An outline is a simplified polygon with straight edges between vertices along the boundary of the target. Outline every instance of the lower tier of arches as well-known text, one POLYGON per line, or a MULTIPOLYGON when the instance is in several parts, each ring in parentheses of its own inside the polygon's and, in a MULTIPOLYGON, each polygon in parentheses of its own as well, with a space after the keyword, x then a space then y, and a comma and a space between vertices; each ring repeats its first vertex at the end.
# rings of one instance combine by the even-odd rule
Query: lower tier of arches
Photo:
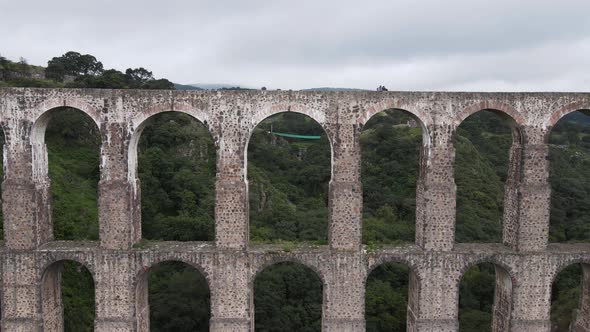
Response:
MULTIPOLYGON (((268 308, 260 304, 256 296, 264 292, 256 287, 256 280, 272 269, 290 264, 306 271, 306 275, 317 280, 318 299, 310 299, 312 304, 319 300, 317 329, 324 331, 377 331, 364 297, 379 270, 396 263, 395 273, 401 276, 387 287, 405 288, 405 330, 423 332, 461 331, 460 286, 473 267, 488 264, 495 274, 492 281, 495 291, 491 311, 490 331, 551 332, 551 304, 555 296, 553 286, 559 275, 572 266, 579 266, 580 278, 579 300, 570 324, 578 331, 590 331, 590 245, 550 245, 546 251, 527 254, 514 252, 498 244, 474 245, 459 245, 451 252, 424 251, 415 245, 392 246, 351 252, 330 250, 329 246, 314 246, 304 245, 286 248, 279 245, 252 246, 247 250, 218 250, 213 243, 199 242, 180 243, 168 242, 154 242, 126 251, 100 249, 97 242, 52 242, 34 251, 0 251, 2 295, 2 331, 59 331, 63 325, 63 299, 59 290, 64 264, 72 264, 93 278, 95 308, 94 331, 149 331, 149 322, 156 318, 149 316, 149 275, 159 267, 173 261, 192 271, 207 284, 207 295, 210 300, 199 304, 209 316, 208 327, 209 331, 254 331, 268 308)), ((286 269, 282 282, 298 287, 290 269, 286 269)), ((291 289, 290 293, 301 293, 301 289, 291 289)))

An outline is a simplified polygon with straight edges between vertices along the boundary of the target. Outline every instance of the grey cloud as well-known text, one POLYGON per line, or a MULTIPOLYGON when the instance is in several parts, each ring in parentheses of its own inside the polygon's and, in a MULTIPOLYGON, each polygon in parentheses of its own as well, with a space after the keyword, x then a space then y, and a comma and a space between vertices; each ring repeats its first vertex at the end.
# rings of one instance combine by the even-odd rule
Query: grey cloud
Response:
POLYGON ((92 2, 67 0, 39 1, 16 1, 0 0, 0 52, 14 59, 23 56, 32 63, 44 64, 52 57, 73 50, 94 54, 108 67, 123 69, 134 66, 146 66, 157 75, 181 83, 204 82, 228 82, 252 87, 297 88, 328 86, 373 88, 381 83, 398 90, 420 89, 440 90, 588 90, 587 72, 590 67, 590 21, 586 18, 590 8, 588 0, 522 0, 470 1, 466 0, 364 1, 341 0, 259 1, 152 1, 128 0, 92 2))
POLYGON ((325 64, 353 61, 360 57, 371 57, 377 61, 381 59, 402 59, 408 57, 468 53, 492 52, 501 50, 534 46, 550 40, 573 40, 590 35, 590 21, 584 18, 586 10, 590 9, 590 4, 579 3, 584 7, 574 11, 566 1, 557 11, 554 4, 539 2, 516 10, 505 1, 495 1, 495 6, 481 6, 478 1, 447 1, 435 3, 431 1, 432 9, 425 6, 410 6, 402 8, 393 2, 384 2, 374 6, 367 4, 360 11, 353 5, 344 10, 323 13, 306 22, 307 11, 298 11, 297 7, 289 11, 267 16, 262 22, 240 26, 239 35, 231 35, 226 45, 231 48, 217 55, 232 61, 292 63, 303 62, 313 62, 325 64), (232 59, 230 55, 241 51, 245 56, 239 59, 232 59))

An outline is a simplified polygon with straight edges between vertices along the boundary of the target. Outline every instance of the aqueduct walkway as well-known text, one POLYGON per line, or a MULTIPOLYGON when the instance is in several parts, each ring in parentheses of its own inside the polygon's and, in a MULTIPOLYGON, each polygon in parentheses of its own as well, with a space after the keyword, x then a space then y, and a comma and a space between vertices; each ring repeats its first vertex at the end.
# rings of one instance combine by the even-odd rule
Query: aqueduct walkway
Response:
POLYGON ((0 124, 5 134, 4 161, 5 174, 2 188, 5 240, 1 251, 2 331, 52 331, 58 329, 62 318, 59 297, 59 273, 54 263, 67 259, 82 263, 93 274, 96 290, 96 331, 144 331, 148 326, 145 272, 156 263, 169 260, 183 261, 203 272, 211 291, 211 331, 249 331, 253 324, 253 281, 257 273, 270 264, 287 260, 302 263, 317 272, 323 283, 323 331, 364 331, 365 279, 372 269, 384 262, 402 262, 410 267, 408 331, 428 332, 457 331, 458 322, 458 290, 461 276, 471 265, 491 261, 497 268, 493 326, 495 331, 549 332, 551 285, 557 273, 571 264, 584 263, 583 294, 575 330, 590 332, 590 244, 548 244, 549 215, 548 152, 547 139, 552 126, 568 112, 590 109, 590 93, 457 93, 429 92, 155 91, 0 88, 0 124), (329 246, 302 246, 285 252, 280 246, 248 244, 248 197, 245 154, 252 129, 265 118, 278 112, 301 112, 323 125, 332 145, 332 174, 329 198, 329 246), (215 243, 156 243, 134 247, 141 238, 140 195, 136 170, 137 141, 146 120, 153 114, 169 111, 186 112, 202 122, 210 129, 217 149, 215 243), (410 112, 422 126, 424 137, 417 190, 416 244, 369 250, 361 245, 362 189, 360 179, 360 129, 374 113, 393 108, 410 112), (513 125, 514 137, 504 201, 503 244, 454 244, 456 194, 453 171, 454 150, 452 137, 456 128, 467 116, 484 109, 497 110, 513 125), (75 242, 53 241, 46 153, 44 133, 53 108, 74 107, 89 115, 100 128, 102 138, 99 195, 100 242, 75 242))

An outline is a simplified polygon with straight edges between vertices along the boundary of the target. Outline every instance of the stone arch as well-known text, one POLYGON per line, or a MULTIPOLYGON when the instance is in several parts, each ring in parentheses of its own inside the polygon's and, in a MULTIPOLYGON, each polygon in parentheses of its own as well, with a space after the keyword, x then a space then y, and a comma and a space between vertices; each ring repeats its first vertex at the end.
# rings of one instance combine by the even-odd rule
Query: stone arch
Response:
MULTIPOLYGON (((62 296, 62 275, 65 262, 72 262, 88 271, 92 279, 93 293, 96 293, 96 280, 94 272, 90 269, 86 262, 77 259, 67 258, 57 259, 47 263, 41 271, 40 282, 41 304, 40 308, 43 321, 43 331, 59 332, 64 330, 64 306, 62 296)), ((93 301, 97 301, 94 296, 93 301)))
MULTIPOLYGON (((161 105, 151 108, 144 112, 140 113, 131 120, 127 144, 127 180, 130 184, 133 197, 133 204, 135 231, 138 238, 143 238, 147 228, 143 227, 145 222, 142 217, 142 208, 141 189, 139 175, 139 144, 145 128, 154 123, 158 115, 166 114, 185 115, 189 117, 193 121, 204 127, 208 135, 206 139, 200 141, 209 146, 209 137, 213 144, 212 149, 207 148, 207 152, 211 151, 215 156, 215 162, 219 160, 218 142, 208 120, 208 114, 202 110, 188 105, 181 104, 181 106, 169 107, 165 107, 161 105)), ((217 162, 210 168, 199 168, 199 170, 207 169, 213 172, 218 165, 217 162)), ((215 179, 215 174, 206 177, 208 179, 215 179)), ((215 229, 215 224, 212 219, 211 229, 215 229)), ((212 187, 210 193, 214 193, 212 187)), ((213 210, 210 215, 213 216, 213 210)), ((196 240, 194 238, 187 240, 196 240)))
POLYGON ((328 131, 325 125, 327 121, 327 118, 325 113, 300 104, 282 103, 278 104, 274 104, 268 107, 262 108, 255 112, 249 119, 246 126, 247 126, 250 136, 253 130, 262 122, 266 119, 274 115, 281 113, 293 112, 302 114, 308 116, 322 126, 327 133, 328 131))
POLYGON ((283 113, 297 113, 309 117, 322 127, 330 145, 331 175, 333 176, 334 151, 333 140, 330 129, 326 125, 326 118, 324 113, 318 111, 314 111, 304 107, 298 107, 293 109, 289 106, 281 105, 277 105, 265 110, 263 110, 253 115, 249 124, 248 130, 243 151, 244 172, 243 177, 248 184, 247 178, 248 150, 249 144, 255 128, 270 117, 283 113))
MULTIPOLYGON (((243 151, 243 177, 247 190, 248 195, 247 197, 248 201, 252 192, 249 187, 248 174, 248 152, 251 139, 253 137, 255 129, 266 120, 274 116, 282 114, 296 114, 301 115, 314 121, 319 126, 322 128, 323 132, 326 136, 329 145, 330 155, 330 179, 328 182, 332 181, 334 174, 334 151, 333 138, 329 129, 324 123, 318 122, 318 118, 317 114, 313 117, 308 114, 313 114, 313 111, 308 111, 308 108, 300 108, 306 111, 301 111, 298 109, 291 109, 288 111, 280 111, 280 107, 278 111, 272 113, 263 119, 251 122, 257 124, 253 127, 251 127, 246 135, 246 139, 243 151)), ((249 205, 247 210, 248 216, 248 222, 250 226, 251 216, 252 211, 249 205)), ((329 227, 328 223, 330 216, 326 218, 327 227, 326 225, 326 232, 328 232, 329 227)), ((327 190, 328 201, 330 200, 329 189, 327 190)), ((329 212, 330 201, 326 208, 329 212)), ((266 115, 266 113, 261 113, 260 114, 266 115)), ((324 114, 318 112, 318 114, 324 114)), ((328 235, 326 235, 327 240, 328 235)))
POLYGON ((177 262, 182 263, 191 267, 199 272, 205 279, 209 287, 212 285, 211 275, 211 271, 205 266, 183 258, 172 255, 159 255, 152 258, 149 262, 149 264, 143 264, 136 272, 136 277, 138 281, 144 274, 148 273, 150 269, 162 263, 169 262, 177 262))
POLYGON ((384 264, 391 263, 399 264, 407 266, 409 270, 413 272, 422 283, 423 278, 422 274, 418 265, 413 261, 404 257, 379 257, 379 258, 371 261, 367 266, 365 280, 363 285, 365 286, 366 281, 366 277, 372 273, 375 269, 384 264))
MULTIPOLYGON (((396 240, 412 242, 418 237, 420 226, 423 223, 420 212, 422 204, 421 198, 425 190, 424 181, 427 171, 427 166, 430 161, 432 141, 430 133, 430 129, 423 119, 431 120, 421 112, 408 107, 404 108, 394 107, 380 110, 372 107, 356 120, 361 125, 359 143, 361 169, 359 174, 364 187, 371 176, 378 178, 382 176, 381 187, 371 188, 372 190, 363 189, 363 220, 361 233, 363 241, 367 241, 365 235, 369 224, 364 222, 367 215, 376 216, 369 212, 373 206, 366 201, 379 202, 379 195, 386 196, 385 191, 391 197, 399 193, 392 189, 398 187, 387 182, 395 178, 384 172, 375 172, 371 175, 371 171, 365 168, 368 152, 372 150, 364 143, 363 136, 368 129, 368 124, 378 128, 379 114, 397 115, 402 114, 411 118, 420 129, 421 139, 417 146, 418 151, 412 151, 412 157, 404 157, 409 158, 417 157, 417 164, 410 163, 410 159, 405 159, 408 163, 399 162, 404 172, 403 177, 416 179, 412 184, 415 197, 403 196, 403 201, 414 200, 414 207, 403 210, 403 206, 399 206, 397 202, 389 199, 386 203, 392 207, 402 207, 402 211, 398 210, 399 215, 408 215, 414 213, 413 218, 401 218, 401 222, 412 222, 411 229, 414 233, 406 238, 397 238, 396 240), (378 192, 376 200, 371 200, 370 195, 378 192)), ((385 163, 394 161, 398 163, 399 159, 382 160, 398 154, 389 152, 379 154, 380 160, 376 163, 367 164, 382 167, 385 163)), ((390 128, 389 133, 393 136, 396 128, 390 128)), ((406 126, 413 127, 412 123, 408 122, 406 126)), ((377 141, 377 146, 382 146, 381 141, 377 141)), ((403 187, 404 193, 409 188, 403 187)))
POLYGON ((550 279, 551 283, 554 283, 558 275, 566 269, 572 266, 577 264, 584 265, 589 265, 590 267, 590 258, 578 257, 571 257, 569 256, 565 258, 567 259, 560 260, 554 267, 550 274, 550 279))
POLYGON ((419 297, 420 297, 423 280, 419 269, 411 261, 398 257, 394 258, 390 257, 377 260, 369 264, 368 268, 364 277, 362 285, 365 295, 363 299, 365 303, 363 309, 365 312, 364 316, 366 321, 368 316, 366 311, 367 305, 366 301, 367 297, 366 292, 369 278, 374 271, 380 267, 390 264, 395 264, 403 266, 408 269, 408 291, 406 305, 407 309, 406 316, 406 328, 409 332, 415 326, 419 313, 420 301, 419 297))
POLYGON ((465 261, 458 270, 458 275, 457 286, 464 274, 471 268, 477 265, 484 263, 488 263, 497 266, 505 271, 516 284, 516 277, 516 272, 515 268, 504 262, 494 255, 486 255, 482 256, 478 256, 473 259, 465 261))
POLYGON ((417 118, 426 126, 429 126, 433 124, 433 121, 429 113, 422 111, 417 105, 405 103, 400 100, 395 98, 385 98, 373 104, 368 107, 358 116, 357 121, 358 125, 364 125, 372 117, 376 114, 389 109, 396 109, 403 110, 414 115, 417 118))
POLYGON ((491 311, 492 319, 492 331, 509 331, 510 327, 510 320, 513 308, 513 291, 516 286, 516 280, 513 269, 508 265, 498 260, 494 257, 480 257, 463 265, 458 272, 456 282, 456 295, 457 313, 459 313, 460 297, 460 285, 466 272, 473 267, 484 263, 488 263, 494 266, 495 283, 494 287, 493 304, 491 311))
POLYGON ((70 261, 80 265, 87 269, 90 273, 94 280, 96 273, 92 255, 87 256, 85 255, 72 255, 68 253, 59 252, 54 254, 44 256, 40 267, 39 272, 38 278, 42 279, 47 270, 53 265, 61 262, 70 261))
POLYGON ((543 179, 549 187, 549 206, 546 210, 549 214, 548 223, 548 243, 560 243, 572 241, 580 241, 587 242, 589 238, 586 232, 575 228, 581 224, 586 225, 585 220, 580 218, 587 214, 583 198, 590 189, 586 176, 577 170, 585 167, 579 160, 584 160, 588 150, 588 143, 585 135, 590 129, 586 119, 590 119, 590 102, 573 102, 550 114, 552 116, 546 120, 544 134, 539 140, 546 150, 546 162, 543 176, 548 177, 543 179), (568 117, 569 115, 584 117, 581 122, 568 117), (574 195, 570 193, 579 191, 580 193, 574 195), (583 158, 575 158, 580 154, 583 158), (584 134, 581 138, 579 134, 584 134))
POLYGON ((263 260, 259 261, 258 264, 253 265, 250 276, 250 285, 253 286, 254 281, 259 274, 267 268, 274 265, 284 263, 291 263, 301 265, 314 272, 318 276, 321 281, 323 286, 326 287, 326 279, 323 271, 319 267, 315 265, 310 263, 304 259, 294 256, 283 256, 285 255, 276 256, 274 255, 269 257, 264 257, 263 260))
MULTIPOLYGON (((254 326, 258 323, 256 317, 256 296, 260 293, 260 289, 256 290, 255 284, 258 277, 270 268, 291 265, 303 268, 302 272, 314 279, 316 278, 321 283, 320 287, 321 297, 320 311, 318 319, 320 322, 320 326, 325 314, 327 301, 326 292, 327 285, 323 276, 319 269, 310 264, 305 263, 300 259, 292 257, 289 258, 285 257, 276 257, 267 260, 256 268, 257 272, 253 273, 249 283, 251 298, 251 313, 252 331, 254 331, 254 326)), ((312 293, 308 288, 305 293, 312 293)))
MULTIPOLYGON (((461 124, 470 117, 480 112, 487 111, 497 115, 510 130, 512 138, 512 143, 508 150, 508 162, 505 183, 504 181, 503 209, 501 219, 501 242, 512 247, 516 246, 519 218, 518 213, 519 205, 518 186, 521 178, 522 148, 525 138, 524 126, 525 122, 523 115, 511 107, 502 103, 494 101, 485 101, 469 106, 456 115, 452 129, 453 145, 456 145, 457 132, 461 124)), ((454 172, 456 172, 456 163, 454 163, 454 172)), ((456 214, 461 210, 457 207, 456 214)), ((455 228, 457 231, 457 222, 455 228)))
POLYGON ((382 112, 389 110, 399 111, 410 116, 417 122, 421 129, 422 133, 422 144, 424 149, 428 152, 428 148, 431 144, 431 138, 430 133, 429 126, 433 121, 421 111, 417 111, 411 108, 391 107, 386 109, 382 109, 378 111, 371 109, 365 113, 362 117, 357 120, 361 126, 361 131, 367 123, 376 115, 382 112))
POLYGON ((578 111, 586 112, 590 113, 590 102, 586 101, 578 101, 576 102, 572 102, 567 104, 552 112, 546 120, 544 121, 543 126, 548 129, 546 135, 545 143, 547 142, 552 128, 565 116, 571 113, 578 111))
POLYGON ((573 254, 575 255, 568 255, 559 257, 556 261, 551 270, 549 275, 551 282, 554 282, 557 275, 573 265, 579 264, 582 265, 590 265, 590 259, 584 255, 573 254))
POLYGON ((37 128, 43 131, 41 134, 43 134, 45 129, 42 125, 46 126, 47 122, 42 121, 48 121, 48 117, 49 113, 56 109, 65 108, 73 108, 82 112, 91 118, 100 130, 102 122, 100 110, 80 98, 72 97, 68 98, 53 98, 45 100, 39 104, 34 108, 36 116, 32 123, 41 125, 36 128, 34 124, 32 136, 37 128))
POLYGON ((516 127, 520 127, 525 125, 526 121, 523 115, 514 108, 504 103, 499 101, 489 100, 478 102, 470 105, 459 111, 455 116, 454 121, 454 125, 455 129, 466 119, 470 116, 480 111, 485 110, 490 110, 498 113, 502 116, 506 117, 513 121, 516 127))
POLYGON ((513 145, 517 145, 519 146, 523 144, 524 134, 521 128, 525 125, 525 118, 517 111, 513 108, 503 103, 491 101, 485 101, 468 106, 456 115, 453 128, 453 136, 456 135, 456 132, 460 125, 469 117, 481 111, 490 111, 499 116, 503 121, 512 131, 513 141, 513 145))
POLYGON ((366 109, 357 119, 357 124, 362 128, 376 115, 384 111, 391 110, 401 111, 405 114, 409 115, 419 124, 422 131, 423 139, 423 146, 426 147, 431 145, 431 140, 429 127, 433 125, 433 120, 429 114, 414 106, 402 103, 395 99, 385 99, 379 103, 366 109))
POLYGON ((208 125, 210 119, 209 114, 206 109, 199 108, 187 103, 176 103, 178 104, 168 105, 159 104, 148 108, 134 115, 132 119, 130 124, 132 133, 136 131, 150 118, 157 114, 167 112, 176 112, 188 114, 203 124, 208 125))
POLYGON ((130 134, 128 146, 128 180, 134 184, 137 176, 137 165, 138 145, 142 132, 154 116, 161 113, 169 113, 176 112, 188 115, 205 126, 208 130, 215 144, 216 148, 218 147, 218 139, 210 127, 209 114, 204 110, 192 107, 191 105, 185 104, 180 104, 173 107, 166 105, 157 105, 137 114, 136 116, 131 119, 130 128, 129 127, 130 134))
POLYGON ((543 138, 543 142, 548 145, 550 137, 554 127, 558 124, 559 121, 565 117, 565 116, 575 112, 580 112, 586 115, 586 116, 590 116, 590 102, 574 102, 564 106, 550 114, 550 117, 544 122, 543 126, 547 129, 543 138))
POLYGON ((580 294, 575 309, 571 312, 576 314, 569 317, 573 319, 569 323, 569 328, 573 331, 585 331, 590 329, 590 260, 577 257, 570 259, 565 259, 555 266, 555 270, 551 274, 550 278, 551 282, 549 286, 549 300, 551 305, 547 307, 550 311, 548 314, 551 320, 552 329, 553 327, 555 317, 552 313, 554 304, 554 287, 556 284, 561 273, 570 268, 572 268, 576 265, 579 265, 581 272, 579 283, 580 287, 580 294))
POLYGON ((48 167, 47 160, 47 150, 45 146, 45 135, 47 127, 54 113, 60 110, 69 108, 86 115, 91 119, 101 135, 102 123, 97 111, 89 105, 76 99, 72 100, 66 99, 60 104, 57 100, 53 99, 39 106, 42 110, 40 115, 34 121, 31 128, 30 137, 30 142, 32 149, 33 179, 42 181, 43 177, 47 176, 48 167))
MULTIPOLYGON (((38 200, 37 204, 38 208, 37 216, 42 242, 54 239, 56 224, 53 217, 53 205, 51 180, 49 176, 49 159, 48 148, 46 144, 46 131, 51 120, 55 117, 58 112, 66 112, 71 111, 83 116, 86 119, 90 119, 89 123, 91 127, 95 129, 97 137, 100 137, 102 144, 102 123, 97 110, 85 102, 76 98, 60 100, 52 99, 39 105, 40 114, 31 125, 29 139, 31 155, 32 178, 36 188, 38 200)), ((96 215, 95 223, 90 226, 97 226, 91 230, 96 230, 95 234, 86 234, 83 236, 98 237, 98 216, 96 215)), ((99 146, 96 146, 97 150, 95 156, 96 160, 100 160, 99 146)), ((98 208, 98 192, 96 198, 97 210, 98 208)), ((83 135, 86 137, 93 137, 90 135, 83 135)), ((86 143, 87 147, 92 144, 86 143)))
MULTIPOLYGON (((205 281, 209 294, 210 299, 212 292, 210 277, 203 266, 183 259, 161 257, 150 262, 149 266, 143 266, 137 273, 135 277, 135 309, 136 325, 135 327, 138 332, 150 332, 150 318, 149 295, 149 283, 148 279, 150 271, 162 263, 180 263, 196 271, 205 281)), ((209 306, 209 317, 210 319, 211 308, 209 306)))
POLYGON ((523 144, 524 134, 522 128, 525 124, 525 120, 523 116, 511 107, 499 103, 489 102, 482 102, 468 107, 459 113, 455 119, 453 129, 453 136, 455 136, 458 128, 466 119, 475 114, 482 111, 490 111, 499 116, 503 121, 512 131, 513 141, 513 145, 517 145, 519 146, 523 144))

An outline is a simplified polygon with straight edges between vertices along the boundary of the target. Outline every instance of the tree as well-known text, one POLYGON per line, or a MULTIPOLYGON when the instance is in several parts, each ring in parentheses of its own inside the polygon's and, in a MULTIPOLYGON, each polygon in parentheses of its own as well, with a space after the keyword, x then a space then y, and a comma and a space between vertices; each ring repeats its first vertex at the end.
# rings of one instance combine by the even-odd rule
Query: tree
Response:
POLYGON ((11 62, 10 60, 9 60, 5 57, 1 55, 0 56, 0 80, 4 80, 8 79, 8 73, 9 69, 8 67, 11 62))
POLYGON ((145 69, 145 68, 141 67, 139 68, 134 69, 128 68, 125 73, 125 74, 128 78, 130 81, 139 83, 140 85, 148 81, 154 80, 154 78, 152 72, 145 69))
POLYGON ((112 69, 104 71, 100 76, 89 75, 85 75, 79 76, 75 78, 74 82, 68 83, 66 87, 81 88, 102 88, 121 89, 128 88, 127 83, 127 77, 122 72, 112 69))
POLYGON ((77 52, 70 51, 59 57, 55 57, 48 61, 48 65, 46 69, 46 77, 58 81, 63 81, 68 76, 72 76, 74 77, 86 75, 91 75, 93 76, 102 74, 103 70, 103 64, 90 54, 85 54, 83 55, 77 52))
POLYGON ((156 89, 175 90, 174 83, 173 83, 166 79, 159 79, 157 80, 151 80, 146 82, 140 87, 138 88, 145 89, 156 89))
POLYGON ((30 69, 26 59, 22 57, 20 57, 17 69, 20 76, 21 77, 29 77, 30 75, 30 69))

